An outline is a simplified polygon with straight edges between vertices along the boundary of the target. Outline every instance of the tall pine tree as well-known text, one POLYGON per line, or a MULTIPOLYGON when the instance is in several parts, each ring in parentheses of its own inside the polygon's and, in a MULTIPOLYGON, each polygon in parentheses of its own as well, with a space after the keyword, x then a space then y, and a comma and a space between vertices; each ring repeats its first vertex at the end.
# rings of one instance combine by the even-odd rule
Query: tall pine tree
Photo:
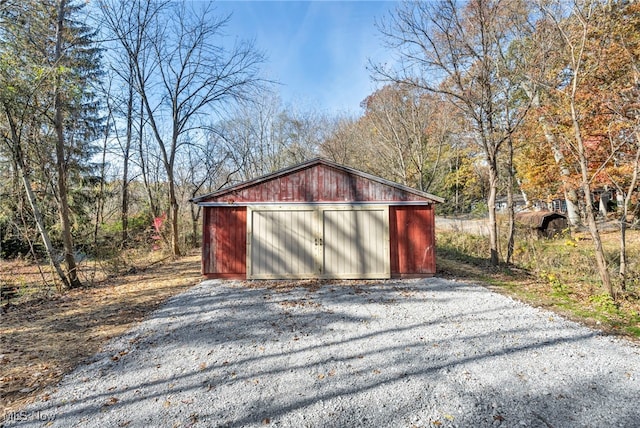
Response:
MULTIPOLYGON (((14 133, 3 133, 13 137, 10 147, 18 148, 24 165, 23 172, 30 179, 31 187, 46 190, 34 193, 31 205, 36 218, 37 206, 44 206, 54 199, 59 221, 57 229, 61 243, 66 271, 58 270, 64 285, 71 287, 80 286, 74 247, 74 211, 70 196, 75 188, 79 188, 87 175, 94 150, 92 143, 101 127, 98 104, 93 88, 100 76, 100 52, 94 41, 95 31, 83 23, 85 3, 63 0, 47 0, 10 4, 3 12, 5 16, 1 40, 3 72, 11 71, 12 65, 20 67, 21 73, 3 74, 13 79, 11 88, 3 90, 4 129, 9 129, 11 116, 14 133)), ((46 234, 38 224, 43 240, 46 234)), ((41 221, 46 228, 52 227, 41 221)))

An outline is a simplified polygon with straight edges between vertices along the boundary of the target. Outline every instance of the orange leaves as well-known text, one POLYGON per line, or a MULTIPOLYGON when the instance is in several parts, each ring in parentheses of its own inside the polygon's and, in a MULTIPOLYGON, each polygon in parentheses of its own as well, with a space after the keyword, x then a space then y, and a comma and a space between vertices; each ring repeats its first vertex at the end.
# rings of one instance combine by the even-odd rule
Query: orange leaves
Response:
POLYGON ((119 401, 119 399, 115 397, 110 397, 110 398, 106 400, 106 402, 102 405, 105 406, 111 406, 117 404, 119 401))

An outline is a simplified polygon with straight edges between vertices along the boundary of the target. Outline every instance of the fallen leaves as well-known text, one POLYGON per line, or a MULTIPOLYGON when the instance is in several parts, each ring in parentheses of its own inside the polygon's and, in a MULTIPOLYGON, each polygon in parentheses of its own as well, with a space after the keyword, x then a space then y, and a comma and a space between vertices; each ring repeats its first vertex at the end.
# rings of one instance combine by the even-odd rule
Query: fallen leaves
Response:
POLYGON ((336 370, 334 369, 330 369, 326 374, 324 373, 316 373, 316 375, 315 375, 318 380, 322 380, 328 377, 332 377, 336 375, 336 370))
MULTIPOLYGON (((0 326, 0 341, 2 372, 0 380, 0 421, 7 414, 18 410, 26 404, 33 401, 44 387, 56 384, 64 373, 71 371, 79 362, 96 353, 106 341, 123 333, 166 299, 198 283, 201 279, 199 254, 195 253, 173 262, 153 265, 147 269, 138 269, 139 273, 118 277, 112 277, 91 287, 68 291, 64 294, 34 295, 27 300, 12 302, 11 308, 2 314, 2 322, 0 326)), ((25 265, 20 267, 25 274, 30 287, 42 290, 38 267, 25 265)), ((113 362, 119 360, 130 351, 124 350, 110 357, 113 362)), ((0 266, 3 270, 8 262, 1 261, 0 266)), ((138 341, 133 339, 132 346, 138 341)))
POLYGON ((111 357, 111 360, 115 362, 116 361, 117 361, 123 356, 129 353, 129 350, 127 349, 122 351, 121 351, 111 357))
POLYGON ((116 404, 120 400, 116 397, 110 397, 104 404, 103 406, 111 406, 116 404))
POLYGON ((305 299, 301 299, 299 300, 291 300, 285 301, 278 303, 283 307, 288 308, 303 307, 301 308, 308 307, 317 308, 321 307, 321 304, 305 299))

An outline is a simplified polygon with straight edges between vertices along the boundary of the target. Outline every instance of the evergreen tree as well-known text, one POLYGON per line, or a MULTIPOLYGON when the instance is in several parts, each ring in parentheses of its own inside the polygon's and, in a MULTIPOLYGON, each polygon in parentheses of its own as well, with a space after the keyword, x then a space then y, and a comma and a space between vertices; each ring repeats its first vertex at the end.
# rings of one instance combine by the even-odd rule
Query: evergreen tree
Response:
MULTIPOLYGON (((45 206, 54 199, 59 221, 57 229, 62 242, 66 272, 60 277, 68 287, 80 286, 74 254, 73 231, 80 220, 73 214, 82 212, 79 202, 82 198, 71 199, 71 195, 80 188, 90 169, 90 162, 94 151, 93 142, 101 126, 98 102, 93 89, 101 74, 99 50, 94 42, 95 32, 81 20, 85 17, 85 3, 63 0, 48 0, 9 4, 4 11, 0 51, 4 83, 10 83, 2 90, 3 114, 3 134, 14 159, 14 165, 29 179, 31 189, 38 188, 31 205, 35 217, 39 206, 45 206), (16 164, 17 154, 22 165, 16 164)), ((39 227, 41 235, 52 225, 43 222, 39 227)))

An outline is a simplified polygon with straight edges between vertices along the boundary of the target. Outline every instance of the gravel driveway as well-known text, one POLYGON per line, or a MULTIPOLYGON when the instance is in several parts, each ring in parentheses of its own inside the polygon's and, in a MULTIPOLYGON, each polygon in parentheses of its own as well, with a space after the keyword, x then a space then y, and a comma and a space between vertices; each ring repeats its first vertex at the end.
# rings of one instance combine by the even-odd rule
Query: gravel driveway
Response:
POLYGON ((315 289, 245 288, 233 281, 206 281, 173 299, 128 334, 109 343, 104 352, 66 377, 48 400, 36 403, 6 422, 5 426, 102 427, 224 427, 257 426, 300 427, 602 427, 640 427, 640 347, 624 340, 608 337, 546 311, 532 308, 479 286, 436 278, 419 280, 390 281, 361 285, 328 285, 315 289))

